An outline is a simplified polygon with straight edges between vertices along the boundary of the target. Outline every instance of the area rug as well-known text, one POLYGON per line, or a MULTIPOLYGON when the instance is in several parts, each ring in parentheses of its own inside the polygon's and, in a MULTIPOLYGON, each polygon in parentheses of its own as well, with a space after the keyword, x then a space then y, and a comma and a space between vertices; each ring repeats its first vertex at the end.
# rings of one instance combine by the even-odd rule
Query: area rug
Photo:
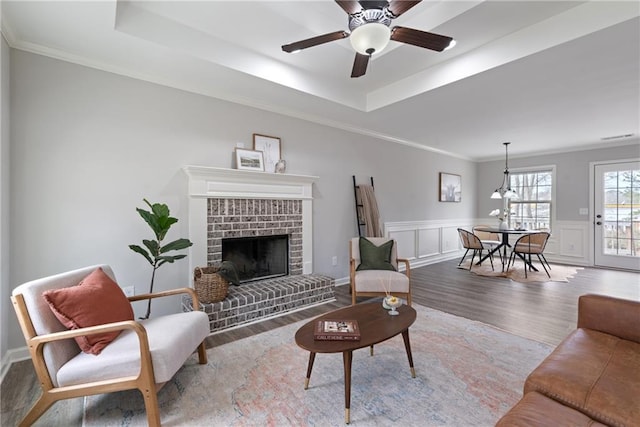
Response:
MULTIPOLYGON (((510 334, 487 325, 420 306, 414 305, 418 315, 410 333, 416 378, 411 378, 402 338, 398 336, 375 346, 375 355, 370 357, 368 349, 356 350, 353 356, 351 406, 351 426, 387 426, 391 424, 411 426, 492 426, 521 396, 525 377, 552 351, 550 346, 510 334)), ((309 353, 296 346, 293 336, 306 320, 208 350, 208 365, 199 365, 194 354, 158 394, 162 426, 344 426, 344 387, 342 355, 338 354, 317 354, 309 387, 303 390, 309 353)), ((83 426, 145 426, 146 418, 142 397, 136 390, 86 397, 83 426)))
MULTIPOLYGON (((527 271, 527 276, 526 278, 523 263, 520 259, 506 271, 502 272, 502 267, 499 258, 494 258, 494 271, 491 267, 491 263, 487 260, 481 265, 474 264, 470 271, 480 276, 495 277, 503 277, 520 283, 541 282, 567 282, 576 275, 578 271, 584 268, 557 264, 551 264, 551 268, 549 271, 551 277, 548 276, 539 262, 531 262, 539 271, 527 271)), ((466 261, 457 268, 469 270, 469 261, 466 261)))

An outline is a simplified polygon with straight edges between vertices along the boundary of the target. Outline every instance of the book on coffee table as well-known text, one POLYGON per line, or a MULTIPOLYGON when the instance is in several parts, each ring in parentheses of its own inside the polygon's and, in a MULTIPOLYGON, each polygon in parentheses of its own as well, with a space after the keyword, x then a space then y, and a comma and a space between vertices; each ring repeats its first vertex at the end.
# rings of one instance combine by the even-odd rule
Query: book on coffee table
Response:
POLYGON ((317 320, 314 335, 314 340, 360 340, 360 329, 356 320, 334 320, 329 319, 325 320, 317 320))

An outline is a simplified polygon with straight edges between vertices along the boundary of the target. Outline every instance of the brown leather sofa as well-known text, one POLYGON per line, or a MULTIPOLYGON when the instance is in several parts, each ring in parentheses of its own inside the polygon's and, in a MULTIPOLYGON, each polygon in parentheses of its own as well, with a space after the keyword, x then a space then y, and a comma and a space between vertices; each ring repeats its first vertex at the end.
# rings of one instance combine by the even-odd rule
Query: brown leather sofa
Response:
POLYGON ((584 295, 579 298, 577 327, 528 377, 524 386, 523 398, 504 416, 497 423, 498 427, 513 426, 640 426, 640 302, 598 295, 584 295))

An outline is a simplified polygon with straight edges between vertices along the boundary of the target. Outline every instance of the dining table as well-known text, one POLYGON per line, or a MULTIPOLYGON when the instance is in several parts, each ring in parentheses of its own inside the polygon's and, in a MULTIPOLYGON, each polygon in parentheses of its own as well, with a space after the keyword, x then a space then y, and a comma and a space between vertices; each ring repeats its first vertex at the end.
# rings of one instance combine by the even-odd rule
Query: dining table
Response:
MULTIPOLYGON (((520 235, 533 233, 537 230, 517 229, 507 229, 495 227, 475 227, 474 230, 492 233, 501 235, 500 243, 493 248, 477 262, 476 265, 479 265, 493 254, 502 252, 502 271, 505 272, 505 265, 508 261, 507 254, 507 249, 512 247, 509 242, 509 235, 520 235)), ((535 271, 539 270, 523 255, 519 253, 516 253, 525 263, 529 268, 535 271)))

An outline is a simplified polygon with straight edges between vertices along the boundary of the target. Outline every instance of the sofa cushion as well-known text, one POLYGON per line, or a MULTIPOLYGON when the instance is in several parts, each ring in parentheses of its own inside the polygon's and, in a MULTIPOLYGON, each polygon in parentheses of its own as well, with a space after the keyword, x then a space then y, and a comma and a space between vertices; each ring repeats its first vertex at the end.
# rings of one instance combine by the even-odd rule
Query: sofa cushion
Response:
POLYGON ((597 422, 580 412, 534 391, 525 394, 523 398, 500 419, 495 427, 547 427, 551 425, 558 426, 585 427, 598 427, 606 425, 597 422))
POLYGON ((357 266, 356 270, 397 270, 391 263, 391 258, 394 241, 390 240, 378 246, 366 238, 361 237, 359 241, 359 245, 360 259, 361 263, 357 266))
MULTIPOLYGON (((210 332, 208 315, 200 311, 194 311, 163 316, 140 321, 147 333, 156 383, 163 383, 171 379, 184 362, 210 332)), ((140 352, 137 334, 131 330, 125 330, 96 357, 85 353, 80 353, 60 368, 57 375, 57 381, 61 387, 92 381, 98 381, 127 376, 137 376, 140 370, 140 352)))
POLYGON ((525 393, 537 391, 568 406, 572 407, 598 421, 609 425, 620 426, 640 425, 640 406, 637 401, 640 394, 640 343, 624 340, 614 336, 593 330, 580 328, 571 333, 527 378, 524 389, 525 393))
MULTIPOLYGON (((87 276, 77 285, 64 288, 47 290, 42 295, 59 321, 69 329, 75 329, 134 319, 133 311, 130 303, 120 287, 101 268, 97 268, 87 276)), ((75 338, 82 351, 91 354, 98 354, 119 335, 120 331, 95 334, 75 338)))

